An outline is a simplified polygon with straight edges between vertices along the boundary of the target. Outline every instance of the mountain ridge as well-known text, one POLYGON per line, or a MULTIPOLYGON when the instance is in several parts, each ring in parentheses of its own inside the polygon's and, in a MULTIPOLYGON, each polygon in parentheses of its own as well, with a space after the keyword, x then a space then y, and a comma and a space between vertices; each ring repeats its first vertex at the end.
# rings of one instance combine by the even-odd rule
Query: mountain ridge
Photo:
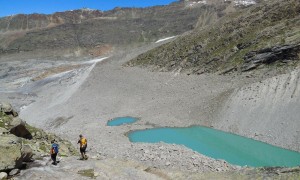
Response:
POLYGON ((41 15, 37 14, 29 15, 18 15, 10 17, 0 18, 0 54, 13 54, 23 52, 37 51, 36 55, 41 51, 45 50, 44 54, 48 54, 50 50, 54 54, 68 54, 68 56, 89 56, 90 54, 99 55, 99 53, 92 53, 89 51, 102 51, 103 47, 111 47, 108 52, 112 51, 113 47, 136 46, 155 41, 161 38, 177 35, 193 30, 196 27, 203 27, 212 23, 227 13, 229 6, 232 12, 236 10, 231 3, 223 2, 204 4, 193 7, 188 6, 189 1, 178 1, 165 6, 157 6, 145 8, 116 8, 112 10, 103 12, 96 10, 80 10, 68 11, 51 15, 41 15))
MULTIPOLYGON (((299 13, 300 6, 298 1, 266 1, 262 3, 225 16, 216 23, 206 27, 204 29, 200 28, 195 29, 192 33, 181 37, 174 41, 141 55, 126 65, 134 66, 153 67, 158 70, 163 71, 172 71, 176 70, 183 71, 187 73, 200 74, 207 72, 227 72, 230 70, 239 70, 246 62, 246 54, 252 52, 256 52, 261 49, 270 48, 277 46, 296 45, 300 43, 300 38, 298 28, 300 28, 299 13)), ((294 53, 300 53, 297 47, 294 53)), ((290 60, 281 58, 281 60, 290 60)))

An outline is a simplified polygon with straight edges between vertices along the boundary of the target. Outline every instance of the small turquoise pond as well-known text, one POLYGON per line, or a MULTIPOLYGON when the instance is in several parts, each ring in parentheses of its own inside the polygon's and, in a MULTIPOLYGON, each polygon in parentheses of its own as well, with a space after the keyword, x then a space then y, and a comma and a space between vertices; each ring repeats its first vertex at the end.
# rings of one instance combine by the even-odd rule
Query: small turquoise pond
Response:
POLYGON ((179 144, 183 145, 207 156, 217 159, 223 159, 232 164, 243 166, 247 165, 248 166, 256 167, 273 166, 292 167, 300 165, 300 153, 273 146, 265 143, 240 136, 220 131, 205 127, 197 126, 186 128, 159 128, 136 131, 129 133, 128 136, 131 142, 139 142, 156 143, 161 141, 166 143, 179 144))
POLYGON ((135 122, 139 119, 131 117, 120 117, 118 118, 113 119, 109 121, 108 121, 107 125, 110 126, 119 126, 125 124, 130 124, 135 122))

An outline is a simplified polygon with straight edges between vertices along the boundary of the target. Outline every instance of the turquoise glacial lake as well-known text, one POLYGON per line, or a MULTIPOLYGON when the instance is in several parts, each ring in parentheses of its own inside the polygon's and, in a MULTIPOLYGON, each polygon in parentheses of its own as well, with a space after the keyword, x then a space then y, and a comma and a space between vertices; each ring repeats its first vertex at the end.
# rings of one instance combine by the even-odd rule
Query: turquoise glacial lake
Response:
POLYGON ((109 121, 108 121, 107 125, 110 126, 120 126, 126 124, 130 124, 135 122, 139 119, 131 117, 120 117, 118 118, 113 119, 109 121))
POLYGON ((156 143, 161 142, 183 145, 193 150, 210 157, 217 159, 222 159, 232 164, 243 166, 259 167, 274 166, 289 167, 300 166, 300 153, 281 148, 255 140, 213 129, 199 126, 192 126, 194 127, 182 128, 157 128, 138 131, 135 131, 128 134, 129 140, 132 142, 156 143))

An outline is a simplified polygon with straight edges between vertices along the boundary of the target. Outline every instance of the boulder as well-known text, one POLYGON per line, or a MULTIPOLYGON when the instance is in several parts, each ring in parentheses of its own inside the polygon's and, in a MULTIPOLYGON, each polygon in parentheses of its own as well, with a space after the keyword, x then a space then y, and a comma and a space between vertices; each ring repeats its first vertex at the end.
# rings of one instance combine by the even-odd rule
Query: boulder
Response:
POLYGON ((11 112, 11 114, 15 117, 19 116, 18 115, 18 113, 13 109, 11 112))
POLYGON ((12 111, 13 109, 10 103, 5 102, 1 102, 0 104, 0 108, 2 112, 7 113, 13 112, 12 111))
POLYGON ((9 172, 9 176, 13 176, 19 174, 20 173, 20 169, 14 169, 9 172))
POLYGON ((11 116, 17 117, 18 115, 18 113, 12 108, 11 104, 5 102, 1 102, 0 105, 0 111, 8 115, 13 115, 11 116))
POLYGON ((8 135, 0 135, 0 155, 1 153, 0 160, 0 171, 5 171, 20 167, 21 167, 22 163, 21 146, 21 139, 11 134, 6 134, 8 135))
POLYGON ((38 131, 35 133, 35 138, 37 139, 41 139, 42 137, 42 133, 38 131))
POLYGON ((10 122, 10 133, 11 133, 19 137, 25 138, 28 139, 32 139, 32 137, 31 133, 27 130, 25 122, 20 119, 21 118, 15 117, 17 118, 13 118, 12 122, 10 122))
POLYGON ((32 162, 33 152, 32 148, 28 145, 23 145, 21 150, 21 154, 23 162, 32 162))
POLYGON ((7 179, 8 176, 7 173, 3 172, 0 172, 0 180, 4 180, 7 179))

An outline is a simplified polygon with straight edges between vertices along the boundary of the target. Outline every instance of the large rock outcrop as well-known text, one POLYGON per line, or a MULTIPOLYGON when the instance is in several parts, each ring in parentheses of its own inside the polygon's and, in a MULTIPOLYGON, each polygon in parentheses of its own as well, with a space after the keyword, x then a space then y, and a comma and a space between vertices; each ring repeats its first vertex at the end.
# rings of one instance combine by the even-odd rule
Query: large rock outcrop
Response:
POLYGON ((0 152, 1 156, 0 161, 0 171, 6 170, 4 171, 10 170, 16 168, 20 168, 23 162, 22 157, 21 149, 22 147, 20 138, 10 134, 6 135, 0 135, 1 136, 0 141, 0 152))
MULTIPOLYGON (((11 134, 13 134, 18 137, 26 138, 27 139, 31 139, 32 137, 31 133, 29 131, 26 126, 26 122, 25 122, 21 119, 18 116, 17 118, 18 114, 12 107, 11 104, 10 104, 6 102, 1 102, 0 105, 0 112, 4 114, 9 116, 9 118, 6 118, 6 122, 4 122, 5 128, 7 128, 11 134)), ((3 122, 5 120, 1 120, 3 124, 3 122)))
POLYGON ((18 113, 12 108, 11 104, 10 104, 6 102, 1 102, 0 105, 0 111, 8 115, 10 115, 10 114, 14 116, 14 117, 18 116, 18 113))
POLYGON ((28 139, 32 139, 32 136, 28 129, 26 127, 26 123, 21 119, 17 117, 16 117, 14 118, 13 118, 9 125, 10 127, 10 133, 15 135, 16 136, 28 139))
POLYGON ((275 46, 270 48, 266 48, 256 51, 252 51, 248 53, 244 56, 244 64, 242 67, 242 71, 248 71, 256 68, 261 65, 265 64, 269 64, 273 63, 277 61, 285 62, 299 59, 298 55, 300 52, 300 44, 295 44, 297 45, 289 45, 275 46))
POLYGON ((1 102, 0 105, 0 110, 5 113, 9 113, 12 112, 13 108, 12 108, 11 104, 5 102, 1 102))

